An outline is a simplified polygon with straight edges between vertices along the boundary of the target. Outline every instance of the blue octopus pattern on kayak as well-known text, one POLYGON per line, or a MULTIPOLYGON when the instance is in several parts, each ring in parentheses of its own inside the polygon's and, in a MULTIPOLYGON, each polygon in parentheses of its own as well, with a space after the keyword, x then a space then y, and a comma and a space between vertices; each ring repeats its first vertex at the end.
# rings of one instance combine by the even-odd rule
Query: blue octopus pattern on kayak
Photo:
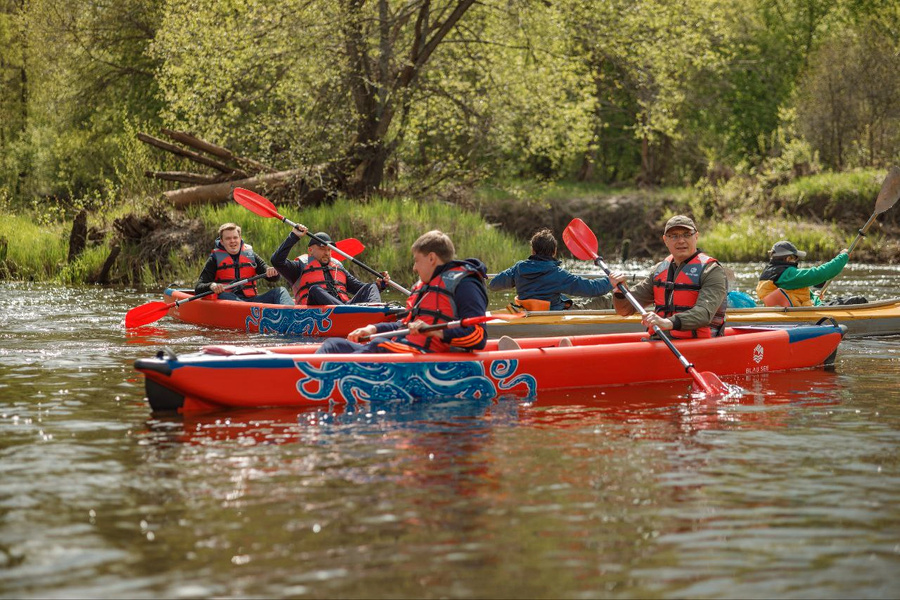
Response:
POLYGON ((347 402, 401 399, 454 398, 487 399, 497 397, 498 390, 507 391, 523 385, 519 392, 532 397, 536 392, 537 384, 533 376, 526 374, 516 375, 518 360, 494 360, 489 364, 490 377, 485 375, 483 362, 474 361, 411 363, 393 363, 325 362, 318 368, 304 361, 295 361, 296 366, 305 376, 297 381, 297 390, 303 397, 313 400, 324 400, 335 397, 335 391, 347 402))
POLYGON ((249 332, 257 332, 267 334, 277 334, 303 336, 313 336, 329 331, 332 326, 331 315, 334 308, 320 309, 297 309, 265 308, 253 306, 245 322, 245 330, 249 332))

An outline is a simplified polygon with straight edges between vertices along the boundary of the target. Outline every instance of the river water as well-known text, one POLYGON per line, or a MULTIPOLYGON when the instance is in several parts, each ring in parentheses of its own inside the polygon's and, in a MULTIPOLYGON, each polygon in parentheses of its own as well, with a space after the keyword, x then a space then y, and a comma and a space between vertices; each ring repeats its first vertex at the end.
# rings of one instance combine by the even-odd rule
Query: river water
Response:
MULTIPOLYGON (((834 370, 771 374, 739 381, 749 392, 742 398, 715 403, 689 396, 686 383, 609 388, 523 400, 453 401, 387 406, 380 411, 264 410, 179 417, 152 415, 143 398, 143 381, 131 364, 165 345, 182 352, 215 342, 270 343, 274 340, 189 327, 166 318, 134 335, 121 328, 125 312, 160 295, 121 289, 60 287, 47 284, 0 283, 0 594, 4 597, 304 597, 553 598, 897 597, 900 584, 900 414, 896 392, 900 369, 900 336, 844 341, 834 370)), ((896 295, 897 268, 860 267, 842 276, 829 293, 866 293, 872 300, 896 295)), ((753 269, 737 267, 739 281, 749 291, 753 269)))

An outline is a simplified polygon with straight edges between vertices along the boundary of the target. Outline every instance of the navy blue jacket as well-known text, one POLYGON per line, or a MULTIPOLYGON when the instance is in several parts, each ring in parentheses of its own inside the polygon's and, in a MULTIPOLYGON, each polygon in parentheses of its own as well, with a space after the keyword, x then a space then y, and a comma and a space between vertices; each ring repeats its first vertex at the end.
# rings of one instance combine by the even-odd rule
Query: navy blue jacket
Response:
POLYGON ((564 310, 566 298, 564 294, 586 297, 599 296, 611 292, 612 287, 608 279, 588 279, 574 275, 560 267, 560 261, 552 257, 540 255, 532 255, 526 260, 520 261, 508 269, 498 274, 490 280, 489 288, 496 291, 515 287, 519 300, 537 299, 550 302, 550 310, 564 310))

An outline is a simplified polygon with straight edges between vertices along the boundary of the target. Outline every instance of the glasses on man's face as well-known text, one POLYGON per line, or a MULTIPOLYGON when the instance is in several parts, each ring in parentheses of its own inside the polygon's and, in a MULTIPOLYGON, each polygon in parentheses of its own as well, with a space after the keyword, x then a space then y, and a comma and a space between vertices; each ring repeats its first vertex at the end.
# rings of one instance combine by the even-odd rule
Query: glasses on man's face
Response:
POLYGON ((665 234, 665 237, 669 240, 674 242, 682 239, 686 240, 692 237, 696 232, 691 233, 671 234, 665 234))

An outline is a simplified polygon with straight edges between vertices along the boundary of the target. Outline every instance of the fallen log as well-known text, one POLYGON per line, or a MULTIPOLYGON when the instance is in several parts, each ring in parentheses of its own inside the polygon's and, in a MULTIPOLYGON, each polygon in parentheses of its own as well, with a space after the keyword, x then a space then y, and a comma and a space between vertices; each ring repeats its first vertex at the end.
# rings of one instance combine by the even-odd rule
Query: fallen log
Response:
POLYGON ((220 158, 228 160, 232 160, 245 167, 249 171, 255 174, 262 172, 269 173, 278 172, 273 168, 251 159, 236 155, 231 151, 223 147, 201 139, 188 133, 165 128, 161 128, 162 133, 174 140, 186 145, 220 158))
POLYGON ((247 178, 249 175, 244 171, 228 165, 220 161, 212 159, 193 151, 184 149, 176 145, 164 141, 149 135, 139 132, 137 135, 138 139, 148 144, 177 155, 185 157, 193 161, 213 168, 225 173, 233 173, 240 177, 247 178))
POLYGON ((309 172, 305 169, 296 169, 265 174, 254 177, 214 184, 197 186, 164 192, 163 195, 177 207, 183 207, 194 204, 213 203, 221 203, 230 201, 233 189, 237 187, 241 187, 260 193, 264 193, 272 188, 285 183, 292 177, 301 177, 309 172))
POLYGON ((216 175, 208 175, 179 171, 165 171, 161 172, 148 170, 144 172, 146 177, 155 179, 200 185, 205 185, 217 183, 228 180, 229 178, 228 174, 216 175))

